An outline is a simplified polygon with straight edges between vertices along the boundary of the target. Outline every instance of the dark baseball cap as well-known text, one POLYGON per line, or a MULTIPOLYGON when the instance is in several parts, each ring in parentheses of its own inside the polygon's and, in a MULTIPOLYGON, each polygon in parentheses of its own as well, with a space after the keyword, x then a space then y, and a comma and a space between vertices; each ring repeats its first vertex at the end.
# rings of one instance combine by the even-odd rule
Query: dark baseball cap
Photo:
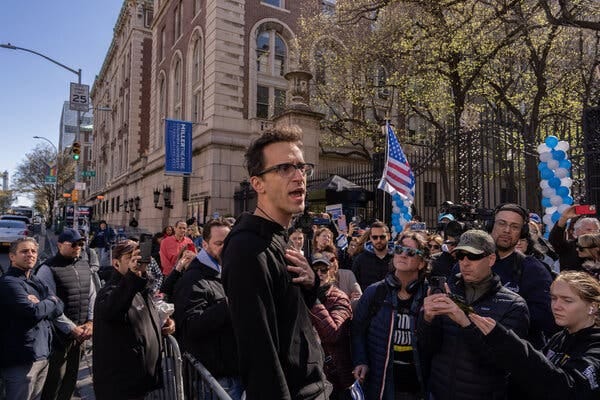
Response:
POLYGON ((68 229, 63 230, 63 231, 58 237, 57 242, 59 243, 68 242, 72 243, 77 242, 83 240, 83 238, 77 230, 68 228, 70 229, 68 229))

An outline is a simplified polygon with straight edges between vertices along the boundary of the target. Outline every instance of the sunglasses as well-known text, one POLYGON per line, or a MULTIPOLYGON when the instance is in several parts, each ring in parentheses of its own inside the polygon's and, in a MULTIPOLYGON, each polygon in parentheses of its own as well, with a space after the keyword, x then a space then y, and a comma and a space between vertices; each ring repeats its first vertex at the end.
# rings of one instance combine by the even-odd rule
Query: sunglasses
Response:
POLYGON ((373 240, 385 240, 387 239, 387 235, 372 235, 369 237, 373 240))
POLYGON ((582 251, 586 249, 596 248, 597 246, 594 245, 590 246, 585 247, 587 246, 576 245, 576 249, 579 251, 582 251))
POLYGON ((328 266, 324 265, 323 266, 319 266, 313 267, 313 270, 316 272, 320 272, 324 274, 328 272, 329 268, 328 266))
POLYGON ((418 255, 423 257, 423 251, 413 248, 400 245, 396 245, 394 248, 394 252, 398 255, 405 254, 410 257, 414 257, 418 255))
POLYGON ((459 251, 455 253, 454 253, 456 258, 460 261, 461 261, 466 257, 468 260, 473 261, 478 261, 490 255, 485 253, 480 254, 476 254, 465 252, 459 251))
POLYGON ((85 242, 83 241, 79 241, 71 243, 71 247, 74 248, 79 247, 83 247, 85 242))

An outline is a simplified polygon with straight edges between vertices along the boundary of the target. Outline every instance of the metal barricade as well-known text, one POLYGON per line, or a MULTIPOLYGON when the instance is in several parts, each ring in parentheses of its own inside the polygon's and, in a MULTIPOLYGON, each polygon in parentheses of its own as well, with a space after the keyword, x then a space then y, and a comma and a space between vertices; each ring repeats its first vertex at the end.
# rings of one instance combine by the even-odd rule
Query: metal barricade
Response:
POLYGON ((159 399, 174 400, 184 400, 184 390, 182 368, 182 357, 177 342, 173 336, 169 335, 163 338, 163 352, 162 357, 163 387, 148 394, 144 399, 151 400, 159 399))
POLYGON ((231 398, 219 383, 205 367, 203 364, 190 354, 185 352, 183 356, 183 361, 185 392, 186 398, 192 400, 232 400, 231 398))

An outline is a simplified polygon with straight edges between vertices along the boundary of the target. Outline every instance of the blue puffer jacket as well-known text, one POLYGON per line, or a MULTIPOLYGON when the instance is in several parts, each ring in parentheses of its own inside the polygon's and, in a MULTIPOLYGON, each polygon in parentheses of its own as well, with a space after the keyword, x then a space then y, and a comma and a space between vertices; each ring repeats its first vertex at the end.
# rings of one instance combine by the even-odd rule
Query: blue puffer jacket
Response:
MULTIPOLYGON (((384 279, 369 286, 360 299, 356 309, 352 323, 352 342, 353 362, 355 366, 365 364, 370 368, 363 386, 366 399, 372 400, 377 399, 394 400, 392 337, 398 303, 397 293, 401 286, 394 274, 390 272, 384 279), (377 301, 378 288, 384 284, 387 288, 385 299, 375 314, 371 304, 377 301)), ((422 365, 420 359, 419 345, 416 335, 417 318, 428 288, 424 282, 417 286, 411 307, 411 325, 413 345, 413 354, 421 387, 423 387, 424 378, 422 365)))
POLYGON ((63 312, 63 303, 49 291, 48 287, 33 274, 26 278, 25 271, 11 266, 6 274, 0 278, 0 307, 3 311, 4 320, 0 328, 0 367, 6 367, 24 364, 39 360, 47 359, 50 355, 52 335, 52 320, 63 312), (27 296, 34 296, 40 301, 35 303, 27 296))

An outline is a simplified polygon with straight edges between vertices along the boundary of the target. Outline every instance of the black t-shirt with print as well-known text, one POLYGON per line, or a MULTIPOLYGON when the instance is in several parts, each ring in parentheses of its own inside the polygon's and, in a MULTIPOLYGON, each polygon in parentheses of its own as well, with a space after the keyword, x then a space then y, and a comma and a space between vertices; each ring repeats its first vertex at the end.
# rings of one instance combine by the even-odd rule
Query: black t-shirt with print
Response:
POLYGON ((398 299, 398 308, 396 312, 395 325, 393 332, 392 343, 394 354, 393 361, 394 387, 396 392, 419 392, 419 385, 413 355, 413 347, 410 322, 410 313, 411 299, 402 300, 398 299))

